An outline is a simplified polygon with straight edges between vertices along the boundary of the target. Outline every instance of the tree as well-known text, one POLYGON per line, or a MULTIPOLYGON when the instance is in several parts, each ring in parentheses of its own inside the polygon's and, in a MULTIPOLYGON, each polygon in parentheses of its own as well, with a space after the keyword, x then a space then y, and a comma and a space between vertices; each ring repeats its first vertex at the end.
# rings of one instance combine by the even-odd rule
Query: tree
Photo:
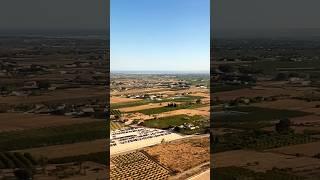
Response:
POLYGON ((275 128, 276 132, 281 133, 288 133, 292 131, 291 127, 290 129, 291 121, 287 118, 283 119, 281 119, 275 126, 275 128))
POLYGON ((202 103, 201 102, 201 99, 197 99, 196 102, 198 104, 202 103))

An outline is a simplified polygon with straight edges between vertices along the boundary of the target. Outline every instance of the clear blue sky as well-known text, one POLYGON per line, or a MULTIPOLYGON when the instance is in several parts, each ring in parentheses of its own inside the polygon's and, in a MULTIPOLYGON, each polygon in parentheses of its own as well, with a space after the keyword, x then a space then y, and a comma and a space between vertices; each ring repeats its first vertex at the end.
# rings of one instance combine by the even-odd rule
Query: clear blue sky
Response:
POLYGON ((209 0, 111 0, 110 13, 110 41, 111 71, 127 70, 134 71, 145 71, 149 70, 154 71, 209 71, 210 63, 210 59, 209 55, 210 49, 210 13, 209 0))

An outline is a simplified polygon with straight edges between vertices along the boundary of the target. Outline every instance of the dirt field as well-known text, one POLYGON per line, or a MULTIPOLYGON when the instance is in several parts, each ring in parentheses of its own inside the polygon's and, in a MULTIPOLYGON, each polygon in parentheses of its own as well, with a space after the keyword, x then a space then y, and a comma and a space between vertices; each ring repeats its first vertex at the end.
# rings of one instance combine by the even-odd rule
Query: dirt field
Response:
POLYGON ((75 118, 64 116, 42 115, 37 114, 17 113, 0 113, 0 132, 8 131, 21 130, 37 128, 51 127, 55 126, 59 126, 75 124, 97 121, 91 118, 75 118))
POLYGON ((260 152, 248 150, 234 150, 236 151, 231 151, 219 153, 212 154, 213 164, 217 167, 223 167, 234 166, 247 168, 256 171, 261 172, 265 172, 266 170, 270 170, 274 167, 281 168, 291 168, 294 174, 305 176, 319 176, 320 172, 320 159, 313 158, 307 157, 299 157, 277 153, 269 152, 260 152))
POLYGON ((278 95, 285 95, 296 96, 303 95, 304 91, 302 90, 296 90, 292 88, 285 89, 283 88, 276 88, 258 87, 254 87, 250 89, 248 88, 229 91, 214 93, 213 96, 215 97, 219 97, 220 100, 232 100, 239 97, 258 97, 256 96, 268 97, 278 95))
POLYGON ((309 116, 305 116, 292 118, 290 120, 295 124, 311 125, 318 124, 320 125, 320 116, 316 115, 307 115, 309 116))
POLYGON ((184 114, 190 116, 198 115, 205 116, 209 116, 210 114, 210 112, 205 110, 193 109, 180 109, 178 110, 170 111, 162 113, 156 117, 165 117, 178 115, 182 115, 184 114))
POLYGON ((303 156, 307 156, 311 157, 319 153, 320 153, 320 142, 314 142, 312 143, 304 144, 288 146, 286 147, 275 148, 267 151, 269 152, 273 152, 290 155, 296 155, 297 153, 303 155, 303 156))
POLYGON ((119 103, 132 102, 139 101, 142 99, 133 99, 129 98, 115 97, 111 97, 111 101, 110 102, 111 104, 115 103, 119 103))
POLYGON ((104 173, 108 170, 106 166, 104 165, 88 161, 82 163, 82 166, 87 168, 83 169, 82 168, 82 172, 86 172, 81 174, 76 173, 79 171, 79 165, 67 164, 59 164, 55 165, 53 164, 47 165, 46 170, 47 168, 47 173, 51 173, 50 177, 47 175, 35 175, 34 179, 49 180, 61 179, 56 176, 56 174, 60 174, 60 175, 66 172, 75 172, 71 177, 65 178, 63 179, 68 180, 78 180, 99 179, 106 179, 107 177, 106 173, 104 173), (60 168, 59 169, 59 170, 56 169, 60 168))
POLYGON ((119 92, 111 92, 111 96, 121 95, 128 94, 134 94, 149 93, 161 92, 171 90, 167 88, 146 88, 144 89, 135 89, 119 92))
POLYGON ((69 101, 73 99, 82 99, 86 98, 91 99, 106 96, 105 90, 99 87, 97 88, 73 88, 61 90, 57 90, 39 95, 40 96, 14 96, 0 97, 0 102, 6 104, 12 105, 19 104, 33 104, 46 102, 55 101, 59 101, 64 102, 69 101))
POLYGON ((301 100, 291 99, 282 99, 284 100, 279 100, 275 101, 258 103, 259 104, 254 104, 254 106, 266 108, 281 109, 296 110, 313 113, 320 114, 320 108, 315 108, 316 105, 320 105, 320 102, 318 101, 309 102, 301 100))
POLYGON ((16 151, 19 152, 28 152, 32 154, 33 156, 38 157, 44 156, 50 159, 51 158, 58 158, 63 157, 74 156, 92 153, 101 152, 106 151, 106 145, 107 141, 104 139, 93 140, 95 141, 82 142, 78 143, 61 145, 49 146, 37 148, 33 148, 21 150, 16 151))
POLYGON ((182 172, 203 163, 210 161, 209 150, 209 137, 197 137, 188 139, 174 141, 169 143, 165 143, 161 144, 151 147, 145 149, 146 152, 157 159, 160 163, 171 169, 178 170, 176 171, 182 172))
POLYGON ((168 117, 178 115, 185 115, 192 116, 197 115, 209 117, 210 113, 210 112, 206 110, 210 107, 201 107, 203 108, 193 109, 182 109, 165 112, 155 115, 147 115, 140 113, 135 113, 125 114, 122 116, 126 119, 130 119, 131 121, 136 120, 147 120, 154 119, 156 116, 157 118, 168 117))

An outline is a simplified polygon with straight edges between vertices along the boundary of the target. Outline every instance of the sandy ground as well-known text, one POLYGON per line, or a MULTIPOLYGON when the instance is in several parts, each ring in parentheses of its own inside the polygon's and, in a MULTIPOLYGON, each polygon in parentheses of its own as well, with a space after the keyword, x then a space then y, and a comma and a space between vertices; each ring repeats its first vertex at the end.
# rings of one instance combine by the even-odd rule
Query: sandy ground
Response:
POLYGON ((187 139, 179 140, 167 143, 160 144, 156 146, 150 147, 145 149, 146 152, 157 159, 160 163, 171 169, 178 170, 176 171, 182 172, 201 164, 210 161, 209 148, 209 137, 193 137, 187 139))
POLYGON ((111 101, 110 102, 111 104, 116 103, 120 103, 131 102, 140 101, 143 99, 134 99, 130 98, 116 97, 111 97, 111 101))
POLYGON ((210 98, 210 95, 208 91, 207 93, 201 92, 196 92, 189 95, 192 96, 200 96, 201 97, 210 98))
POLYGON ((297 145, 293 145, 284 147, 276 148, 267 151, 269 152, 273 152, 285 154, 291 155, 295 155, 298 153, 305 156, 309 156, 311 157, 315 155, 320 153, 320 142, 315 142, 311 143, 297 145))
POLYGON ((107 141, 104 139, 100 139, 98 140, 90 141, 71 144, 59 145, 49 146, 37 148, 33 148, 21 150, 16 151, 19 152, 28 152, 32 154, 34 156, 39 157, 44 156, 50 158, 56 158, 72 156, 87 154, 106 151, 106 145, 107 141))
POLYGON ((160 144, 164 138, 165 143, 166 142, 182 138, 185 137, 175 133, 171 133, 171 134, 163 136, 156 137, 149 139, 142 140, 134 142, 123 144, 119 144, 116 146, 114 146, 110 147, 110 155, 114 155, 127 152, 134 150, 139 149, 150 146, 158 144, 160 144))
POLYGON ((193 109, 180 109, 178 110, 170 111, 162 113, 156 116, 160 118, 161 117, 166 117, 178 115, 182 115, 195 116, 193 115, 209 116, 210 114, 210 112, 205 110, 193 109))
POLYGON ((21 130, 36 128, 42 128, 46 127, 59 126, 75 124, 90 122, 97 121, 91 118, 75 118, 64 116, 42 115, 37 114, 17 113, 0 113, 0 132, 8 131, 21 130))
POLYGON ((271 152, 259 152, 251 150, 236 150, 234 151, 230 151, 226 152, 216 153, 212 155, 213 163, 215 167, 223 167, 234 166, 247 168, 256 171, 261 172, 265 172, 266 170, 270 170, 274 167, 281 168, 292 168, 293 172, 301 175, 305 175, 309 176, 314 173, 320 175, 320 159, 313 158, 309 157, 299 157, 277 153, 271 152))

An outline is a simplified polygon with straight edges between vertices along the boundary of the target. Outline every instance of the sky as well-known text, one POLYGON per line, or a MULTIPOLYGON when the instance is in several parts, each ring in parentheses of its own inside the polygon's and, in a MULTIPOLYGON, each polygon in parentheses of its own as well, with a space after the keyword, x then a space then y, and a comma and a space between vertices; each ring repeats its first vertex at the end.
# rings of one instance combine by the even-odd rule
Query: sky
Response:
POLYGON ((209 0, 111 0, 110 9, 110 59, 111 71, 209 71, 210 61, 209 63, 210 39, 210 4, 209 0))
POLYGON ((320 0, 212 0, 212 12, 211 26, 214 31, 221 32, 227 32, 236 33, 240 32, 255 33, 271 33, 280 34, 281 32, 286 33, 289 31, 296 31, 304 29, 320 29, 320 20, 319 22, 320 13, 319 9, 320 5, 320 0))
POLYGON ((74 30, 87 29, 94 30, 107 29, 107 19, 109 0, 0 0, 0 30, 57 30, 74 30))

